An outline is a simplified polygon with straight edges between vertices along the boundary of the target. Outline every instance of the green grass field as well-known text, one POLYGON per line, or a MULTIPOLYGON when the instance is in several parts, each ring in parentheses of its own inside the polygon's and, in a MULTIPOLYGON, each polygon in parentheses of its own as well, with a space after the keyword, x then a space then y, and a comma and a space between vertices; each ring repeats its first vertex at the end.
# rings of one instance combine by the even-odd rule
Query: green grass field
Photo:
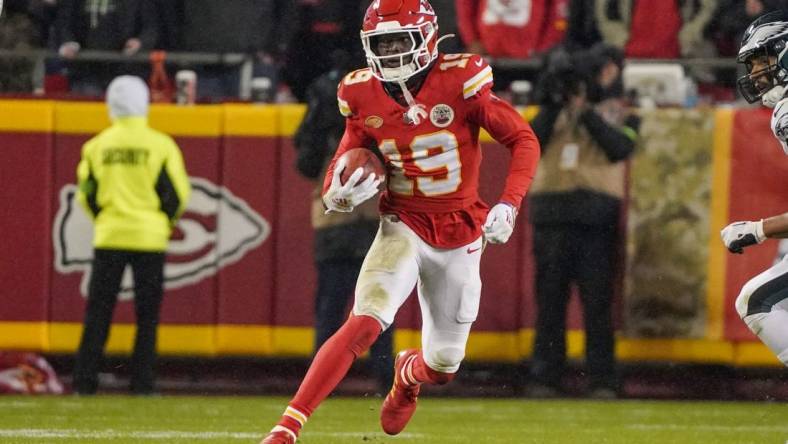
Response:
MULTIPOLYGON (((306 444, 366 443, 628 443, 786 444, 788 440, 788 404, 631 401, 596 402, 567 400, 559 401, 537 401, 517 399, 453 399, 424 397, 411 424, 399 437, 387 437, 378 427, 379 398, 334 398, 326 402, 311 419, 298 443, 306 444)), ((37 443, 256 443, 278 418, 286 403, 285 398, 241 397, 175 397, 137 398, 117 396, 90 397, 0 397, 0 444, 37 443)))

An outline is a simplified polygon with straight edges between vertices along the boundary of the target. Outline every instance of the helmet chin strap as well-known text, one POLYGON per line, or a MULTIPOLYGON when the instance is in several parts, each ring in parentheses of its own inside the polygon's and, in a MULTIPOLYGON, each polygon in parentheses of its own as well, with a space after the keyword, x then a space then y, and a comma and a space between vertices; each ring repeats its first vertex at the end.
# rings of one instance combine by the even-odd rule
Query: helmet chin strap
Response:
MULTIPOLYGON (((403 116, 406 122, 412 125, 418 125, 422 119, 427 117, 426 106, 416 103, 404 80, 399 80, 397 83, 401 89, 404 97, 409 107, 408 111, 403 116)), ((448 34, 439 38, 436 42, 436 49, 443 40, 450 38, 455 37, 455 34, 448 34)))
POLYGON ((763 105, 773 109, 781 99, 782 100, 785 95, 786 91, 786 87, 783 85, 777 85, 772 88, 764 94, 761 98, 763 105))
POLYGON ((421 123, 422 119, 427 117, 426 106, 416 103, 404 80, 401 80, 397 82, 403 93, 403 95, 409 107, 406 113, 402 116, 407 123, 415 126, 421 123))

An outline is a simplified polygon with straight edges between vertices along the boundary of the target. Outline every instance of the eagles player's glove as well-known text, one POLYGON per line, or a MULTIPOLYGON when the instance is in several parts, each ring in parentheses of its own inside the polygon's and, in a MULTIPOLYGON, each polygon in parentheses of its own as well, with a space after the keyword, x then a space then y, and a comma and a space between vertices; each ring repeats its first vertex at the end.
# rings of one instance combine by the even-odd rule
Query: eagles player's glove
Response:
POLYGON ((507 242, 513 231, 516 215, 516 208, 509 204, 505 203, 497 203, 489 212, 485 223, 482 227, 486 240, 494 244, 501 244, 507 242))
POLYGON ((762 243, 766 238, 763 228, 763 220, 755 222, 751 221, 742 221, 731 223, 721 231, 721 236, 723 242, 730 252, 739 254, 743 254, 743 248, 749 246, 762 243))
POLYGON ((381 181, 374 173, 370 173, 364 181, 358 183, 364 171, 361 167, 357 168, 343 186, 340 178, 343 171, 346 167, 343 159, 340 159, 333 172, 332 181, 329 189, 323 197, 323 201, 326 207, 328 212, 334 211, 339 212, 352 212, 355 207, 376 194, 381 181))

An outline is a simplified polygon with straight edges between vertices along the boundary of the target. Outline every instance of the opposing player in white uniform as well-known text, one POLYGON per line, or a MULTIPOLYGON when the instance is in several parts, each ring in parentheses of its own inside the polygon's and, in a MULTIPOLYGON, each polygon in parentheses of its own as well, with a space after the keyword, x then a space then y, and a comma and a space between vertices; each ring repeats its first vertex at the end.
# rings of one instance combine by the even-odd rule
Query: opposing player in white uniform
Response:
MULTIPOLYGON (((782 12, 773 12, 757 18, 746 30, 738 56, 738 62, 746 64, 747 74, 738 80, 738 87, 744 98, 751 103, 760 99, 764 105, 774 108, 771 123, 772 131, 788 156, 788 85, 788 17, 782 12)), ((746 324, 777 356, 782 363, 788 366, 788 255, 780 262, 753 278, 744 285, 736 301, 737 311, 746 324)), ((731 252, 742 254, 744 247, 760 244, 768 238, 788 238, 788 212, 756 221, 741 221, 730 224, 721 231, 722 240, 731 252)))

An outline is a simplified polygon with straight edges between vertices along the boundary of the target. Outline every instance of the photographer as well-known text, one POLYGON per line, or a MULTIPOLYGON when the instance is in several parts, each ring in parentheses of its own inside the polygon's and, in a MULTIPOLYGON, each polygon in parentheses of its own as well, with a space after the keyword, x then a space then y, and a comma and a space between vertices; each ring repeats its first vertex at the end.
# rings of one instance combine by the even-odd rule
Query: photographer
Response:
POLYGON ((618 49, 600 43, 588 50, 571 54, 559 49, 549 55, 544 74, 537 88, 540 111, 531 124, 542 146, 542 158, 529 195, 530 220, 533 225, 533 249, 536 265, 537 322, 531 374, 533 379, 530 394, 535 397, 548 397, 561 395, 566 349, 566 310, 572 282, 578 287, 584 311, 589 397, 612 398, 618 395, 618 384, 615 369, 613 325, 611 319, 611 302, 614 285, 614 262, 619 238, 620 209, 625 190, 626 160, 634 151, 639 119, 628 114, 623 97, 621 74, 622 55, 618 49))

